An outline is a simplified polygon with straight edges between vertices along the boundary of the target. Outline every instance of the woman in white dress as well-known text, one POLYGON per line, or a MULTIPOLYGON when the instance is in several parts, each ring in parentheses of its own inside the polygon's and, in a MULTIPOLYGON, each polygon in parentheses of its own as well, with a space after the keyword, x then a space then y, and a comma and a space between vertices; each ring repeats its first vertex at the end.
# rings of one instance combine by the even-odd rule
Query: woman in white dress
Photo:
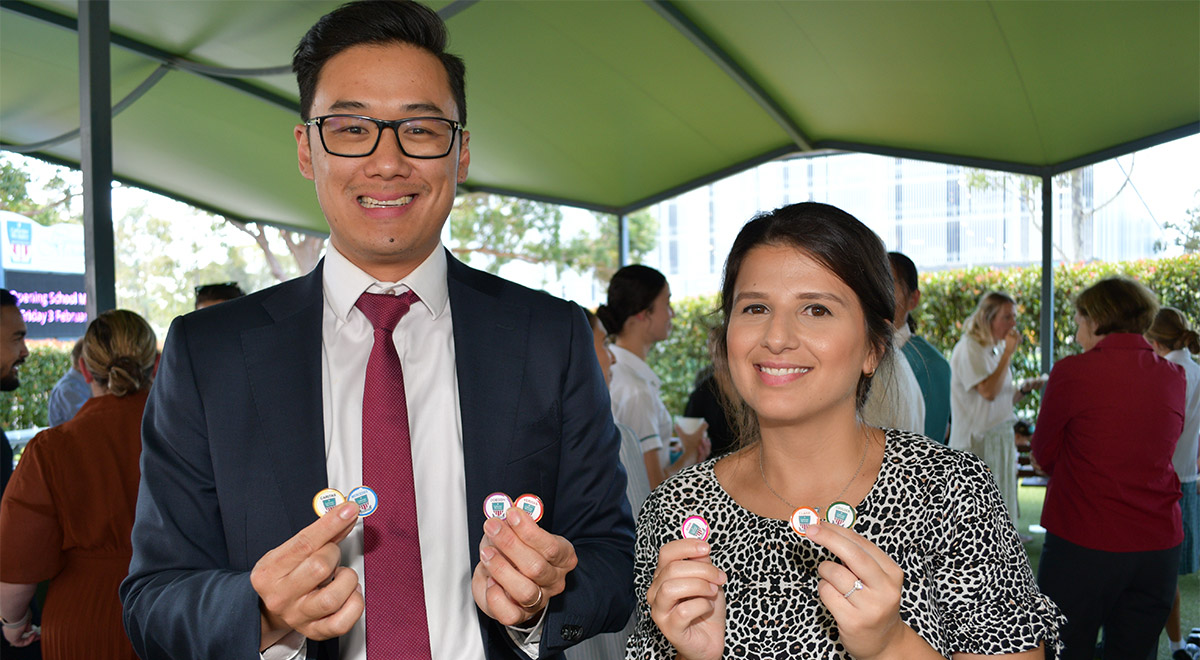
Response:
POLYGON ((615 420, 633 429, 640 441, 650 487, 655 487, 680 470, 707 458, 710 446, 704 436, 707 423, 691 435, 676 427, 660 395, 661 381, 645 361, 654 344, 669 337, 674 313, 670 305, 670 288, 661 272, 643 265, 630 265, 617 270, 610 282, 606 304, 601 305, 595 312, 613 339, 612 350, 616 361, 612 368, 610 392, 615 420), (673 437, 678 437, 682 452, 676 458, 669 455, 673 437))
POLYGON ((950 361, 951 371, 951 410, 950 447, 973 452, 985 462, 991 470, 1014 522, 1018 515, 1016 471, 1017 455, 1013 426, 1016 420, 1014 405, 1031 391, 1044 386, 1044 379, 1034 379, 1014 386, 1010 360, 1023 339, 1016 327, 1015 299, 1005 293, 992 291, 983 295, 975 311, 965 322, 963 335, 953 350, 950 361))
MULTIPOLYGON (((1189 326, 1186 318, 1180 310, 1170 307, 1161 307, 1145 337, 1158 355, 1184 368, 1186 379, 1186 405, 1183 431, 1177 443, 1173 456, 1173 465, 1181 484, 1180 504, 1184 534, 1178 570, 1178 575, 1188 575, 1200 569, 1200 477, 1197 464, 1200 459, 1200 367, 1191 355, 1200 353, 1200 336, 1189 326)), ((1184 648, 1180 617, 1180 593, 1177 585, 1173 605, 1166 626, 1171 651, 1174 653, 1184 648)))

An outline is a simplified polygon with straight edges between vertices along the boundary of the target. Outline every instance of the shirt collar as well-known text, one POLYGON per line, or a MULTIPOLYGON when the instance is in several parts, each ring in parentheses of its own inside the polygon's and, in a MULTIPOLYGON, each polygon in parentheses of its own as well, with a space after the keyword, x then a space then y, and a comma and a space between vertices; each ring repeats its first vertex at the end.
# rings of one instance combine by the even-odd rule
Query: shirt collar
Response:
POLYGON ((661 383, 658 377, 645 361, 635 354, 614 343, 609 345, 616 358, 616 364, 622 364, 628 367, 637 375, 644 380, 658 387, 661 383))
POLYGON ((340 321, 346 322, 360 295, 365 292, 378 293, 399 293, 410 289, 420 298, 421 306, 436 319, 446 310, 448 303, 447 264, 445 252, 440 243, 431 254, 407 276, 396 282, 380 282, 353 264, 331 244, 326 253, 322 276, 325 300, 340 321))
POLYGON ((1133 333, 1110 333, 1100 337, 1094 348, 1121 349, 1148 350, 1154 350, 1141 334, 1133 333))
POLYGON ((894 335, 894 343, 897 348, 903 348, 912 337, 911 331, 906 323, 895 330, 894 335))

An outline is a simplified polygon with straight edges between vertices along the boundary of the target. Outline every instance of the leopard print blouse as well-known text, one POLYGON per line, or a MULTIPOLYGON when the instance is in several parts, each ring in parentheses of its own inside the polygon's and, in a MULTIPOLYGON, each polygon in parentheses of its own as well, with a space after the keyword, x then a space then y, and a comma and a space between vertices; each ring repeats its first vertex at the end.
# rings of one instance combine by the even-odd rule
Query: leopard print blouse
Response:
MULTIPOLYGON (((876 483, 858 507, 854 530, 889 554, 906 573, 900 609, 901 618, 945 658, 956 652, 990 655, 1028 651, 1044 641, 1048 649, 1058 649, 1058 629, 1065 620, 1055 604, 1037 589, 1028 561, 988 467, 973 454, 952 450, 914 433, 887 429, 884 459, 876 483)), ((712 562, 728 574, 725 658, 851 658, 840 641, 835 619, 819 600, 817 566, 834 555, 792 531, 787 521, 759 517, 738 505, 716 480, 712 459, 684 470, 657 489, 648 497, 638 518, 635 575, 639 623, 627 649, 627 660, 674 658, 676 653, 651 620, 645 594, 653 578, 659 547, 681 537, 681 524, 690 515, 701 515, 711 524, 712 562)))

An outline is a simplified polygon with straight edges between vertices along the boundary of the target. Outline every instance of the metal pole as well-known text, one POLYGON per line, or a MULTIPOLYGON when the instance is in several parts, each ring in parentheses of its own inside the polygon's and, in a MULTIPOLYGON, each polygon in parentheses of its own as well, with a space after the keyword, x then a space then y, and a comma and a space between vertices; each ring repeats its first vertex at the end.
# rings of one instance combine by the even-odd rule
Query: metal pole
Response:
POLYGON ((1054 331, 1055 309, 1053 279, 1053 234, 1052 175, 1042 175, 1041 181, 1042 203, 1042 258, 1043 268, 1042 277, 1040 333, 1041 339, 1041 363, 1042 373, 1049 373, 1053 365, 1054 346, 1055 338, 1054 331))
POLYGON ((113 175, 111 108, 110 30, 108 0, 79 0, 79 43, 81 163, 84 191, 85 283, 87 295, 87 311, 89 319, 116 307, 114 241, 111 200, 111 188, 113 175))
POLYGON ((618 266, 622 267, 628 264, 630 259, 629 238, 628 216, 622 212, 618 217, 619 262, 618 266))

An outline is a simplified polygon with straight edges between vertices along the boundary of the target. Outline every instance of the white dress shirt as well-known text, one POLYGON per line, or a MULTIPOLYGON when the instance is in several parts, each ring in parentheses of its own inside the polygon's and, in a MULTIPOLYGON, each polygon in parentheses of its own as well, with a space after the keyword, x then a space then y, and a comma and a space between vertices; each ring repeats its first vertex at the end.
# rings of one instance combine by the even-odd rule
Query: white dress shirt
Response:
POLYGON ((1001 360, 1003 341, 985 347, 969 336, 963 336, 955 347, 950 358, 951 374, 951 427, 949 445, 953 449, 971 450, 971 436, 979 436, 1002 423, 1016 422, 1013 398, 1015 390, 1010 366, 1004 373, 1000 388, 993 400, 989 401, 974 388, 995 371, 1001 360))
POLYGON ((1191 357, 1185 347, 1171 352, 1164 356, 1167 360, 1184 367, 1186 379, 1186 394, 1183 432, 1178 440, 1173 458, 1173 464, 1181 483, 1193 483, 1200 479, 1197 468, 1198 451, 1200 453, 1200 366, 1191 357))
MULTIPOLYGON (((420 299, 399 322, 392 337, 402 366, 409 417, 417 517, 428 627, 433 660, 484 660, 484 649, 472 593, 461 420, 445 250, 439 245, 423 263, 398 283, 379 282, 347 260, 331 244, 323 267, 322 394, 328 485, 344 494, 362 483, 362 409, 366 368, 374 341, 373 325, 354 305, 363 292, 398 295, 411 289, 420 299)), ((342 564, 358 572, 366 603, 365 613, 339 643, 341 660, 366 660, 365 619, 371 616, 371 583, 362 579, 364 567, 362 525, 360 521, 341 544, 342 564)), ((303 657, 304 639, 294 633, 262 655, 268 660, 278 657, 303 657)), ((524 652, 537 658, 541 624, 527 637, 509 632, 524 652)))
POLYGON ((640 442, 643 453, 658 449, 662 450, 659 455, 660 463, 665 468, 669 462, 668 444, 673 435, 673 423, 670 413, 662 402, 660 393, 661 381, 649 366, 637 355, 615 344, 611 344, 610 348, 616 360, 611 369, 612 377, 609 387, 613 414, 616 421, 631 428, 640 442))

